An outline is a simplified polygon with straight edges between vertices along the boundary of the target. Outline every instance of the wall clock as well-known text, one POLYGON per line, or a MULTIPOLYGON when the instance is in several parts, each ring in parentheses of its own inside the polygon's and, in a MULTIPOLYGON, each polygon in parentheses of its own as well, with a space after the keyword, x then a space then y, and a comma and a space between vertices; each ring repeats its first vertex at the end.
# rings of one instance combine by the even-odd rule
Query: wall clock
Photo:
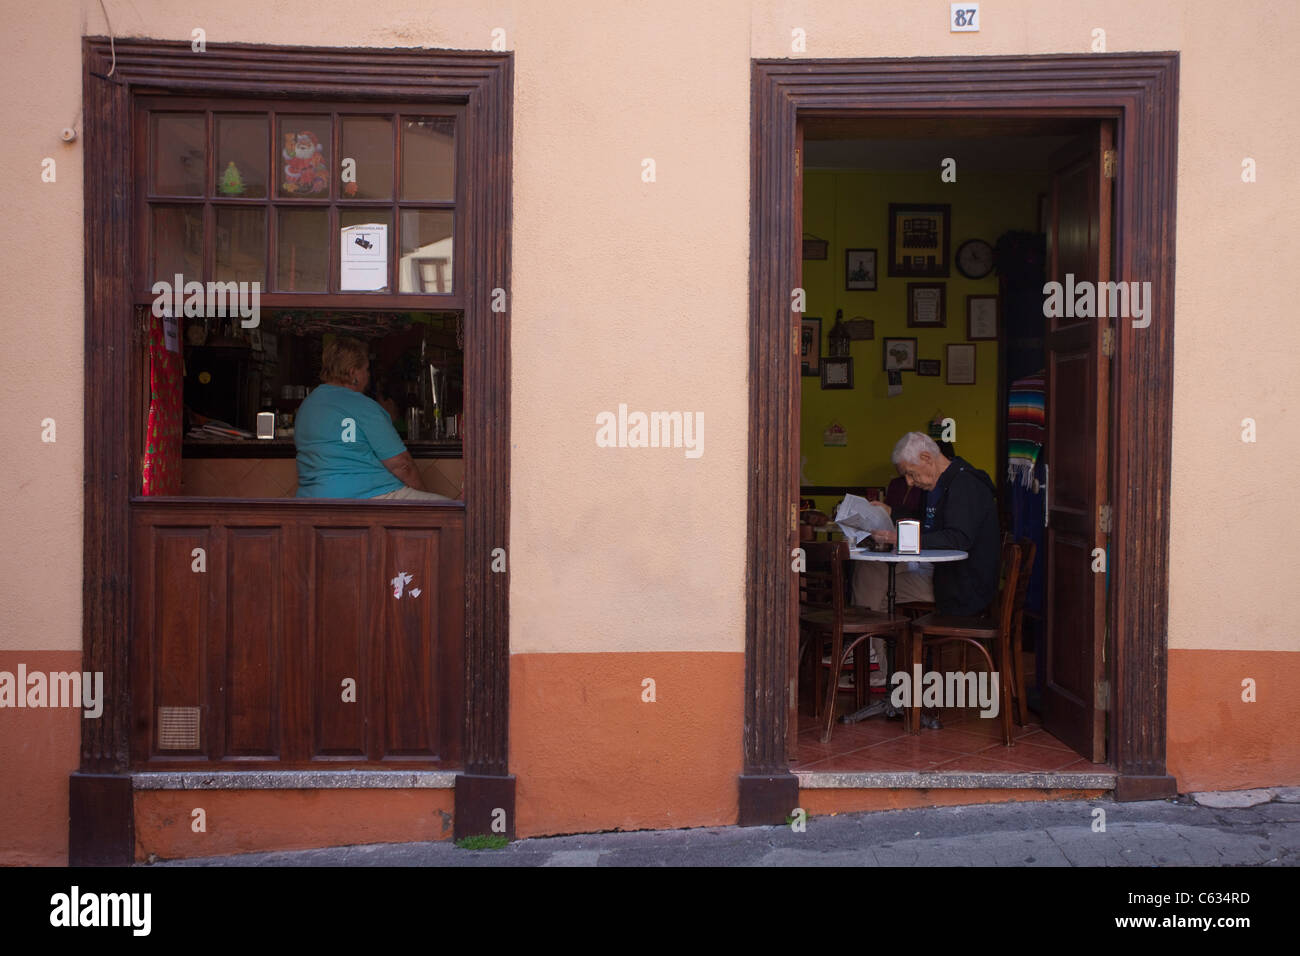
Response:
POLYGON ((994 253, 992 247, 985 241, 978 239, 972 239, 963 243, 959 248, 955 257, 958 270, 966 277, 972 279, 980 279, 986 277, 994 268, 994 253))

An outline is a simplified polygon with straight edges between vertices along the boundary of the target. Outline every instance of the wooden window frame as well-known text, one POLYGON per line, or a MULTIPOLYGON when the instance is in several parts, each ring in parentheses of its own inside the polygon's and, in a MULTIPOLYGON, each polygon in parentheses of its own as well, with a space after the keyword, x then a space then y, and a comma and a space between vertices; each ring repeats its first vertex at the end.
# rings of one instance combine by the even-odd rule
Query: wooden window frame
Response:
MULTIPOLYGON (((466 323, 466 404, 471 413, 463 444, 466 481, 474 486, 465 513, 465 673, 463 771, 456 779, 456 833, 489 833, 494 808, 506 808, 508 834, 514 834, 514 779, 508 773, 508 572, 492 572, 492 550, 508 547, 510 415, 509 304, 513 74, 513 53, 214 44, 196 55, 187 41, 85 37, 83 43, 86 334, 84 450, 83 669, 104 673, 105 705, 101 718, 82 720, 80 769, 70 779, 70 863, 130 863, 134 853, 129 740, 131 705, 129 662, 131 500, 140 481, 133 468, 132 437, 142 370, 138 357, 143 331, 134 324, 132 116, 135 96, 148 95, 450 105, 464 108, 464 163, 459 172, 465 197, 457 228, 465 279, 460 288, 466 323), (505 290, 505 312, 501 308, 497 289, 505 290)), ((426 297, 401 295, 402 309, 426 297)))
POLYGON ((743 766, 738 784, 741 825, 780 824, 798 803, 798 780, 788 767, 788 695, 793 693, 788 646, 797 628, 797 582, 789 563, 797 538, 800 381, 799 356, 791 352, 791 297, 800 266, 798 120, 814 116, 889 116, 897 119, 960 116, 1114 118, 1120 157, 1115 196, 1115 275, 1152 281, 1154 296, 1150 327, 1138 330, 1119 322, 1112 370, 1113 518, 1109 612, 1115 651, 1110 737, 1118 800, 1170 797, 1177 787, 1165 764, 1169 537, 1174 316, 1174 256, 1179 55, 1152 53, 751 61, 750 407, 743 766))
POLYGON ((198 206, 203 209, 203 278, 215 279, 215 210, 219 207, 265 209, 266 279, 261 286, 260 301, 263 308, 452 311, 464 308, 465 252, 460 237, 460 215, 465 199, 466 138, 464 106, 457 104, 384 101, 308 100, 142 95, 134 99, 134 182, 138 185, 135 212, 137 249, 147 250, 135 264, 135 300, 137 305, 151 305, 154 299, 151 287, 155 277, 150 274, 152 234, 149 210, 154 205, 198 206), (152 113, 240 113, 268 117, 271 157, 276 156, 275 124, 282 115, 312 114, 330 117, 333 132, 329 150, 331 169, 329 193, 323 197, 288 197, 275 194, 276 164, 268 166, 268 196, 242 200, 213 194, 220 171, 215 169, 215 130, 209 121, 205 134, 210 150, 206 164, 204 190, 199 196, 151 195, 149 119, 152 113), (284 292, 276 289, 276 212, 284 208, 327 210, 327 283, 333 288, 339 281, 338 215, 344 210, 383 207, 394 214, 394 230, 390 236, 390 292, 284 292), (456 120, 454 195, 451 200, 405 200, 400 198, 400 125, 397 116, 445 115, 456 120), (388 199, 351 199, 338 195, 338 178, 335 174, 341 148, 341 119, 369 114, 393 118, 393 195, 388 199), (453 215, 452 293, 398 292, 400 261, 400 213, 407 209, 450 211, 453 215))

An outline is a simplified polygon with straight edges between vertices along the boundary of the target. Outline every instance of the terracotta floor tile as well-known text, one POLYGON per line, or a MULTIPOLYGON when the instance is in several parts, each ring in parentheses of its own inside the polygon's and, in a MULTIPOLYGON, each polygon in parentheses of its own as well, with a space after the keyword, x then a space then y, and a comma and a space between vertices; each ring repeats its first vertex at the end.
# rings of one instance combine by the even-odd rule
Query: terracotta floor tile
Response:
POLYGON ((926 740, 939 748, 965 754, 977 754, 1002 744, 1001 740, 981 735, 969 734, 959 730, 945 728, 937 731, 923 730, 922 735, 926 740))
POLYGON ((931 769, 939 764, 961 755, 959 752, 948 750, 922 742, 909 735, 908 737, 877 744, 855 755, 867 755, 872 758, 900 764, 913 770, 931 769))
POLYGON ((1018 773, 1024 771, 1014 764, 1008 763, 981 754, 979 755, 962 755, 932 768, 937 771, 950 772, 1018 773))
POLYGON ((869 751, 858 751, 858 752, 828 758, 797 768, 802 771, 855 773, 876 772, 904 772, 913 768, 899 762, 871 757, 869 751))
POLYGON ((992 750, 981 752, 980 756, 1014 764, 1024 772, 1045 772, 1054 771, 1078 760, 1077 755, 1073 755, 1058 750, 1036 746, 1026 743, 1017 743, 1011 748, 998 748, 1000 755, 992 750))
POLYGON ((1074 762, 1057 769, 1060 772, 1085 772, 1114 773, 1114 769, 1107 764, 1095 763, 1083 758, 1079 758, 1074 762))
POLYGON ((1045 731, 1039 729, 1035 732, 1027 733, 1015 738, 1018 742, 1022 740, 1026 743, 1031 743, 1037 746, 1064 751, 1077 756, 1076 752, 1069 746, 1045 731))

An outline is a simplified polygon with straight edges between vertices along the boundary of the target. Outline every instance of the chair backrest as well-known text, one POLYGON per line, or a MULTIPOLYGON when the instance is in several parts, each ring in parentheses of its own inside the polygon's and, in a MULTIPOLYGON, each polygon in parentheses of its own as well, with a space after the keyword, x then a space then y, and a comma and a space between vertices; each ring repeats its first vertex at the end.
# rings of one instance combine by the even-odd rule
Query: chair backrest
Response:
POLYGON ((800 575, 800 603, 809 607, 833 610, 836 624, 842 623, 844 607, 844 564, 848 559, 848 547, 845 540, 826 542, 801 542, 806 558, 806 571, 800 575))
POLYGON ((1019 579, 1017 584, 1014 611, 1018 617, 1023 614, 1027 598, 1027 594, 1036 556, 1036 543, 1028 537, 1019 539, 1019 546, 1021 554, 1019 579))
POLYGON ((1010 634, 1014 616, 1015 606, 1021 572, 1021 547, 1013 540, 1004 539, 1001 560, 1002 583, 996 608, 996 618, 999 628, 1005 633, 1010 634))

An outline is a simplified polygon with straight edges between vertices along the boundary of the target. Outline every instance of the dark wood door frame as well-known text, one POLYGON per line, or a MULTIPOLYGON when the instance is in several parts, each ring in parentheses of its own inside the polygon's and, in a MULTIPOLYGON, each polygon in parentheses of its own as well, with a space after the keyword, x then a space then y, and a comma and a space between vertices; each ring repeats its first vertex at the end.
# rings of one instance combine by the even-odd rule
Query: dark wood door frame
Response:
POLYGON ((1111 705, 1111 759, 1118 772, 1116 798, 1141 799, 1173 795, 1176 783, 1165 767, 1169 510, 1173 345, 1174 240, 1179 56, 1175 52, 994 57, 845 60, 754 60, 751 81, 750 452, 743 771, 739 781, 741 825, 781 823, 797 804, 798 790, 786 747, 787 695, 794 692, 786 645, 796 628, 797 585, 790 554, 797 545, 798 462, 792 451, 799 407, 798 313, 791 312, 801 238, 796 228, 796 121, 803 117, 845 115, 913 116, 1110 117, 1116 121, 1119 162, 1115 187, 1115 279, 1152 282, 1150 326, 1136 330, 1128 320, 1118 321, 1112 372, 1114 445, 1110 610, 1115 652, 1111 705))
POLYGON ((86 332, 84 518, 83 669, 104 673, 106 705, 100 719, 83 719, 80 766, 70 779, 70 864, 130 864, 134 851, 129 745, 130 500, 139 486, 132 464, 132 235, 131 110, 135 93, 175 92, 196 95, 389 100, 464 103, 467 109, 468 161, 462 252, 466 256, 466 404, 470 414, 464 445, 467 497, 465 528, 465 677, 464 772, 457 777, 455 834, 488 833, 497 807, 506 810, 507 836, 514 833, 514 778, 508 774, 508 573, 491 571, 493 549, 507 547, 509 520, 509 309, 513 71, 513 54, 407 49, 337 49, 229 44, 194 53, 188 42, 132 40, 83 39, 86 332), (506 311, 493 311, 494 289, 505 290, 506 311))

